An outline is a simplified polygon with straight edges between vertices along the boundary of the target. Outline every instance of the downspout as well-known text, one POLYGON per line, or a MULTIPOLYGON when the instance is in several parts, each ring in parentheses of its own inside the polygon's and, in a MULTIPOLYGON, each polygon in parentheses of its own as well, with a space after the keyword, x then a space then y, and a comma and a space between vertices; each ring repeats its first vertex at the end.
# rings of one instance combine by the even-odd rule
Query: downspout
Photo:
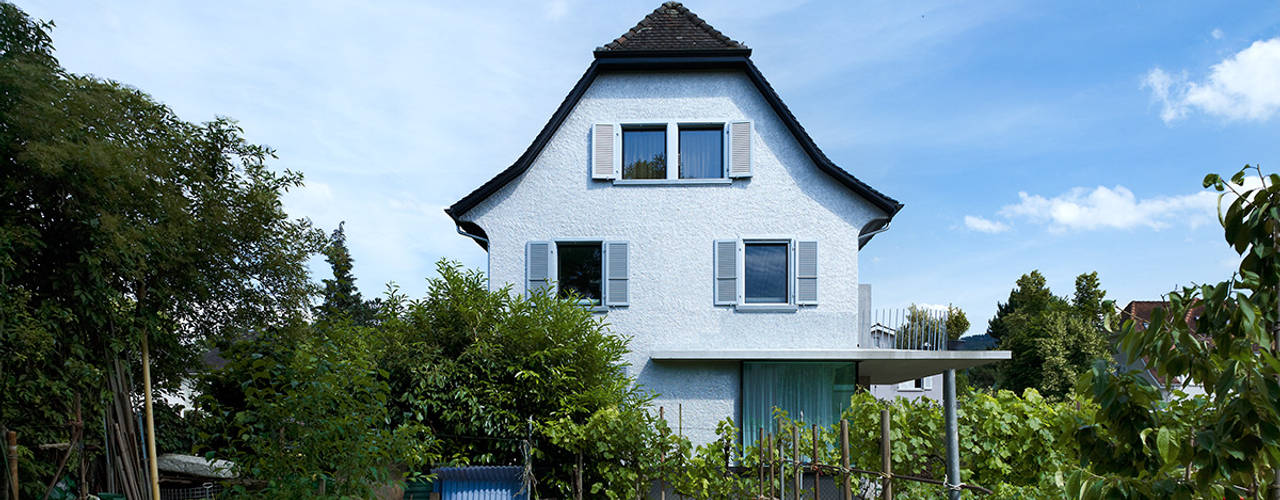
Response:
POLYGON ((471 238, 483 244, 484 247, 487 248, 490 241, 487 238, 467 232, 462 228, 459 222, 455 222, 456 230, 458 234, 471 238))

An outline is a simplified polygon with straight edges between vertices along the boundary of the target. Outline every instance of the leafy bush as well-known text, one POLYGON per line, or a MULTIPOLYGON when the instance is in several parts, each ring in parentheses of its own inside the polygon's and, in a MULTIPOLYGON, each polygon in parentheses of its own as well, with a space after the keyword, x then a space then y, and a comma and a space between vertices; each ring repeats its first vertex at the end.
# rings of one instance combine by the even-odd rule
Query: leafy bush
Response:
POLYGON ((387 425, 389 389, 379 372, 376 346, 370 343, 366 330, 345 324, 320 323, 315 326, 282 331, 234 344, 226 354, 230 363, 210 375, 206 383, 210 390, 200 401, 208 418, 206 442, 221 444, 209 455, 233 461, 242 475, 265 483, 265 489, 254 489, 252 494, 280 497, 311 497, 319 494, 369 496, 372 489, 390 480, 388 466, 403 457, 403 440, 387 425))

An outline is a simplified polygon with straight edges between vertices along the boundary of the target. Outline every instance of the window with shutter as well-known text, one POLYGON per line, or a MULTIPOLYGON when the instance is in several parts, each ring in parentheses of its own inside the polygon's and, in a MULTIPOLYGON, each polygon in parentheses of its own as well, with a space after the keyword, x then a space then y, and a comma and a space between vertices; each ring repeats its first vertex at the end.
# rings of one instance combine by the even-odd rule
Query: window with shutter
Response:
POLYGON ((750 177, 752 173, 752 121, 736 121, 729 123, 728 129, 729 141, 728 155, 729 159, 729 177, 733 178, 750 177))
POLYGON ((616 146, 620 139, 618 135, 618 128, 615 124, 607 123, 598 123, 592 126, 592 179, 613 179, 617 177, 618 150, 616 146))
POLYGON ((737 303, 738 285, 737 275, 738 271, 737 254, 738 240, 715 240, 714 245, 713 257, 714 275, 714 305, 732 305, 737 303))
POLYGON ((553 243, 544 241, 527 242, 526 251, 526 295, 532 295, 550 286, 550 279, 553 263, 552 259, 553 243))
POLYGON ((797 241, 796 274, 796 303, 802 305, 816 305, 818 300, 817 279, 817 241, 812 241, 797 241))
POLYGON ((629 254, 628 243, 624 241, 611 241, 604 243, 604 273, 606 278, 605 283, 605 304, 609 306, 625 306, 629 304, 629 254))

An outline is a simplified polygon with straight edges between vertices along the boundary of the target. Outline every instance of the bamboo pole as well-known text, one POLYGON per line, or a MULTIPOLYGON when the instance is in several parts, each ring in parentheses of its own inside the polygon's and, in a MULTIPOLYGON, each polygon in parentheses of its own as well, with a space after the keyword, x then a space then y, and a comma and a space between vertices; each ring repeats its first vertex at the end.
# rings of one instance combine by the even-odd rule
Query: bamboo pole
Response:
POLYGON ((7 433, 8 451, 8 461, 11 491, 11 499, 16 500, 19 498, 18 454, 17 434, 14 430, 7 433))
POLYGON ((849 471, 850 462, 848 420, 843 418, 840 423, 841 457, 841 464, 843 472, 843 496, 844 500, 852 500, 852 477, 849 471))
POLYGON ((890 417, 888 409, 881 409, 881 447, 882 471, 885 475, 882 481, 882 500, 892 500, 892 485, 890 477, 892 473, 891 456, 890 425, 890 417))
POLYGON ((146 432, 146 440, 151 496, 152 500, 159 500, 160 497, 157 458, 154 432, 153 399, 150 372, 150 366, 148 340, 149 334, 144 330, 142 337, 141 346, 143 366, 142 365, 144 389, 144 405, 146 432))

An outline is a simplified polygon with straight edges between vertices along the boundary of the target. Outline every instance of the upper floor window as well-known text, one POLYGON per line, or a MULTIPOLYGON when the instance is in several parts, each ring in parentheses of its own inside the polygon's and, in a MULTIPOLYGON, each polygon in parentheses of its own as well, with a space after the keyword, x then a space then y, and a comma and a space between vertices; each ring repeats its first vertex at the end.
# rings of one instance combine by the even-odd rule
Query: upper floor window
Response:
POLYGON ((622 179, 667 179, 667 149, 666 138, 667 134, 664 126, 624 126, 622 130, 622 179))
POLYGON ((713 241, 713 303, 717 305, 732 305, 741 310, 774 311, 796 310, 797 306, 813 306, 818 304, 818 264, 817 241, 770 237, 713 241))
POLYGON ((590 163, 592 179, 616 180, 620 184, 686 183, 728 183, 733 178, 743 178, 752 176, 752 122, 748 121, 646 121, 594 124, 591 129, 590 163))
POLYGON ((785 242, 749 242, 744 244, 744 299, 747 304, 785 304, 789 302, 788 285, 789 278, 788 253, 789 244, 785 242))
POLYGON ((723 166, 724 149, 723 144, 723 125, 681 125, 679 131, 679 178, 684 179, 724 178, 725 174, 723 166))
POLYGON ((599 305, 602 297, 602 246, 600 242, 557 242, 556 247, 558 278, 558 297, 566 298, 576 294, 585 305, 599 305))
POLYGON ((592 239, 566 239, 555 241, 531 241, 526 243, 526 292, 532 294, 548 290, 561 298, 576 296, 581 304, 601 310, 606 306, 629 306, 629 244, 625 241, 604 241, 592 239))

